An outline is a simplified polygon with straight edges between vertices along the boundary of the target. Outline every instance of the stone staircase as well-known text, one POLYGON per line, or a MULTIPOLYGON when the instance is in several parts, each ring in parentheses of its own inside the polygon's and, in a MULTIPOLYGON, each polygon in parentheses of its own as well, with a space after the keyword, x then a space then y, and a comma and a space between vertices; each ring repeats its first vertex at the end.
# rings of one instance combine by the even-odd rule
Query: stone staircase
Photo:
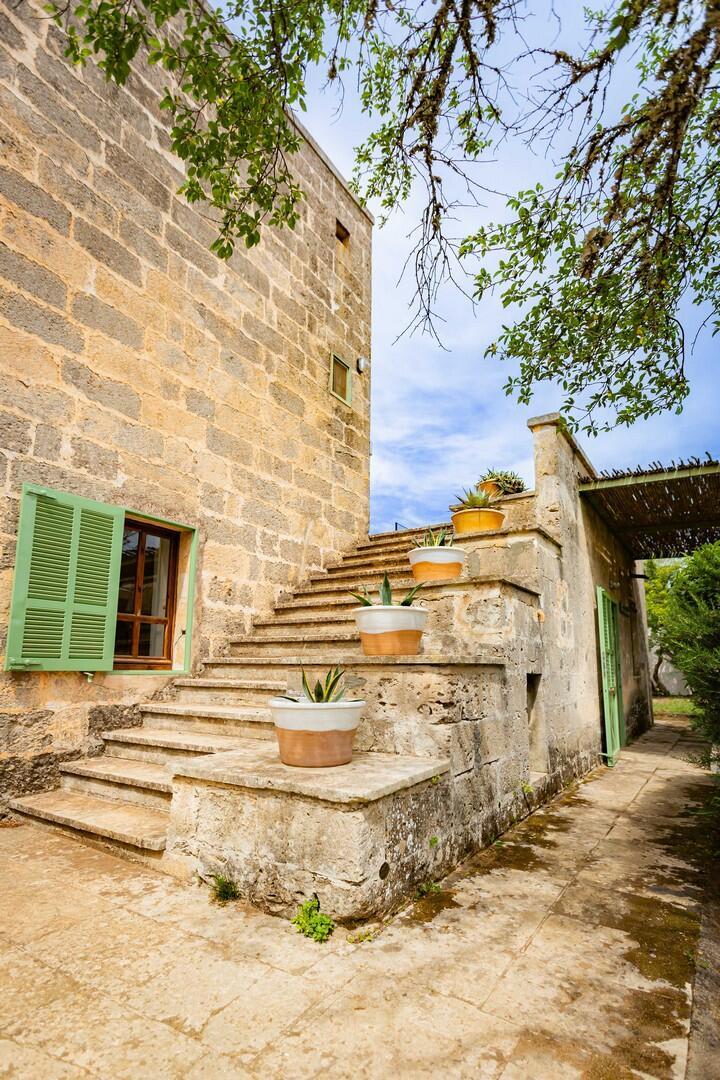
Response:
MULTIPOLYGON (((276 756, 265 743, 275 738, 267 699, 300 682, 300 668, 339 663, 347 669, 350 686, 384 685, 390 675, 401 686, 404 675, 448 666, 445 658, 420 657, 368 658, 362 654, 352 612, 356 602, 347 594, 363 585, 374 586, 386 571, 395 589, 411 588, 412 580, 406 555, 420 529, 397 534, 381 534, 363 543, 326 572, 314 575, 289 598, 278 603, 273 617, 256 620, 251 634, 230 641, 228 655, 208 659, 197 676, 177 678, 159 699, 142 704, 143 726, 103 732, 104 753, 62 765, 61 788, 15 800, 11 807, 19 816, 62 829, 84 840, 152 864, 161 864, 167 840, 174 774, 210 756, 231 753, 254 766, 257 773, 277 769, 276 756)), ((386 722, 369 728, 357 759, 369 791, 408 790, 449 769, 446 748, 427 740, 418 755, 414 739, 386 722)), ((443 584, 428 586, 426 595, 442 593, 443 584)), ((316 778, 307 777, 308 794, 316 792, 316 778)), ((245 782, 262 788, 263 776, 259 775, 245 782)), ((476 671, 477 659, 468 662, 476 671)), ((354 800, 362 795, 353 788, 354 800)))

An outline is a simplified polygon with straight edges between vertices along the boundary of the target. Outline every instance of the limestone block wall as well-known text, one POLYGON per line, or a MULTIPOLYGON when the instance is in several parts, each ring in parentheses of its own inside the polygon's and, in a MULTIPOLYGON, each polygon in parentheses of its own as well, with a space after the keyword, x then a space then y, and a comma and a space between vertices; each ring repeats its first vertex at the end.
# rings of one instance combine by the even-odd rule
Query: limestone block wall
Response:
POLYGON ((642 583, 632 576, 637 567, 624 545, 578 493, 578 479, 595 471, 575 442, 560 426, 556 414, 529 421, 534 438, 535 456, 535 505, 538 525, 548 534, 539 564, 545 620, 542 627, 544 667, 553 677, 543 681, 544 706, 556 725, 562 747, 598 745, 602 726, 602 708, 595 586, 600 585, 619 603, 623 704, 628 734, 637 734, 651 724, 651 700, 642 583))
MULTIPOLYGON (((0 654, 4 649, 21 484, 35 482, 197 527, 200 539, 195 618, 194 656, 222 651, 229 628, 247 630, 254 614, 268 611, 279 593, 334 559, 368 531, 369 373, 354 375, 351 407, 329 394, 330 353, 336 352, 351 364, 370 351, 370 221, 316 145, 307 140, 294 165, 307 196, 296 231, 265 232, 262 245, 221 262, 209 250, 214 224, 176 195, 182 169, 170 150, 166 116, 158 107, 163 74, 140 63, 123 89, 108 83, 94 64, 75 70, 63 58, 64 38, 34 0, 17 5, 0 0, 0 489, 0 654), (350 231, 347 244, 336 239, 336 219, 350 231)), ((81 675, 12 675, 0 676, 0 754, 6 777, 0 788, 17 791, 50 786, 58 761, 94 747, 94 731, 131 721, 133 704, 156 691, 163 679, 99 674, 90 686, 81 675)))

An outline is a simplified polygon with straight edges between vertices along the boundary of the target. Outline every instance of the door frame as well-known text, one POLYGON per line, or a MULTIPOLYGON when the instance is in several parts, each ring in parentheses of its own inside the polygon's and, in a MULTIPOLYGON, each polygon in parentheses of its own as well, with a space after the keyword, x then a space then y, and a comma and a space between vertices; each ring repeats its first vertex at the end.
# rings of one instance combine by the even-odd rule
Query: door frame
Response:
POLYGON ((601 753, 610 767, 614 765, 622 747, 626 745, 627 739, 623 703, 620 640, 619 607, 617 603, 602 586, 596 586, 597 612, 605 739, 605 751, 601 753))

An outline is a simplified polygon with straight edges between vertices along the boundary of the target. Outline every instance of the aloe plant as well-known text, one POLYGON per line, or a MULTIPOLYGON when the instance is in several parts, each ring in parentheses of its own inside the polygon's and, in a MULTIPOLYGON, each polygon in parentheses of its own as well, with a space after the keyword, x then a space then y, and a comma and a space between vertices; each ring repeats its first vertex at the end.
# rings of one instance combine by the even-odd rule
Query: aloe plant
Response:
MULTIPOLYGON (((387 573, 385 573, 379 589, 379 604, 385 606, 393 606, 392 591, 387 573)), ((362 606, 373 606, 373 602, 366 586, 365 586, 362 593, 351 592, 350 595, 356 599, 362 606)), ((425 584, 421 582, 414 586, 406 595, 399 605, 394 606, 404 606, 408 607, 412 605, 418 591, 425 584)))
POLYGON ((464 491, 463 495, 457 495, 458 503, 450 507, 453 510, 476 509, 482 509, 488 507, 491 500, 489 495, 485 491, 480 491, 475 487, 464 491))
POLYGON ((431 529, 427 530, 422 538, 414 541, 415 548, 436 547, 449 547, 453 545, 453 538, 446 528, 442 528, 435 532, 431 529))
POLYGON ((501 494, 505 495, 521 493, 526 490, 526 485, 522 478, 515 472, 507 470, 488 469, 479 480, 478 484, 484 481, 491 481, 497 484, 501 494))
POLYGON ((282 695, 283 699, 299 702, 304 699, 314 703, 332 703, 339 702, 343 698, 345 691, 340 683, 345 673, 338 666, 328 671, 323 683, 319 678, 314 687, 311 687, 303 668, 302 671, 302 694, 294 695, 290 694, 282 695))

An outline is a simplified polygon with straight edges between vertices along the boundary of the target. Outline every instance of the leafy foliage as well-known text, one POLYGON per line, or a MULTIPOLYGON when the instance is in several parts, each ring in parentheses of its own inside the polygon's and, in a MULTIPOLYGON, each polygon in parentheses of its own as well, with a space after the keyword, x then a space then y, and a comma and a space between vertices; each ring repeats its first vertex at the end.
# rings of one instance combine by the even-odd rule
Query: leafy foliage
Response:
POLYGON ((488 469, 480 478, 478 485, 483 482, 491 481, 497 484, 501 494, 505 495, 522 493, 527 489, 524 481, 516 472, 508 470, 488 469))
POLYGON ((645 585, 646 611, 650 645, 655 652, 656 662, 652 675, 653 689, 660 694, 668 693, 660 676, 660 668, 663 662, 669 658, 669 651, 664 637, 666 616, 670 598, 670 588, 674 577, 678 569, 677 565, 659 565, 651 560, 645 563, 646 580, 645 585))
POLYGON ((693 719, 693 726, 703 734, 715 748, 717 759, 720 764, 720 652, 720 541, 700 547, 672 577, 668 598, 662 618, 662 641, 673 661, 683 675, 692 693, 696 714, 693 719))
POLYGON ((263 225, 295 228, 304 196, 292 163, 302 140, 290 110, 305 111, 308 70, 323 67, 332 86, 349 77, 359 86, 362 108, 370 119, 371 133, 357 150, 354 183, 364 197, 377 199, 385 216, 396 210, 419 184, 426 192, 412 258, 417 284, 416 324, 434 333, 437 290, 461 268, 471 276, 478 301, 494 290, 513 316, 486 352, 520 365, 505 390, 527 404, 538 382, 559 383, 567 422, 591 431, 670 410, 680 411, 689 388, 685 365, 684 305, 701 305, 714 332, 720 328, 720 124, 720 25, 716 0, 609 0, 600 10, 584 9, 585 34, 574 53, 540 37, 543 20, 527 21, 517 0, 441 0, 379 4, 374 0, 232 0, 217 8, 190 0, 53 0, 47 8, 68 33, 67 54, 77 64, 95 56, 109 79, 124 83, 139 52, 168 75, 162 106, 170 116, 172 149, 186 163, 185 197, 214 211, 218 232, 213 248, 223 259, 231 256, 237 241, 257 245, 263 225), (511 135, 562 159, 552 185, 527 187, 507 199, 508 219, 482 228, 458 244, 449 233, 458 205, 481 202, 484 193, 474 165, 494 157, 511 135), (612 114, 616 91, 628 83, 628 64, 636 64, 635 89, 612 114))
POLYGON ((483 509, 488 507, 491 501, 491 497, 487 492, 478 490, 478 487, 468 489, 464 490, 463 495, 457 495, 458 502, 449 508, 454 511, 469 509, 483 509))
POLYGON ((448 547, 452 546, 454 542, 454 538, 447 528, 442 528, 436 531, 428 529, 421 539, 415 539, 414 544, 415 548, 438 547, 448 547))
POLYGON ((299 908, 292 921, 298 932, 320 943, 326 942, 335 929, 335 923, 330 916, 320 911, 319 899, 315 896, 304 902, 299 908))
POLYGON ((228 902, 238 899, 240 895, 238 887, 234 881, 230 878, 221 874, 215 874, 211 876, 213 899, 219 904, 223 905, 228 902))
MULTIPOLYGON (((394 602, 391 587, 388 576, 386 572, 379 588, 379 597, 378 604, 386 606, 392 606, 394 602)), ((422 582, 415 585, 405 596, 398 606, 402 606, 407 607, 411 606, 418 592, 424 586, 422 582)), ((351 592, 350 595, 358 601, 362 606, 373 606, 373 602, 368 591, 367 587, 364 587, 363 592, 359 593, 351 592)))
POLYGON ((303 691, 302 695, 281 695, 284 699, 297 702, 304 700, 316 703, 329 703, 338 702, 343 699, 345 691, 341 683, 345 673, 338 666, 327 672, 324 682, 318 679, 314 687, 311 687, 304 668, 302 670, 302 685, 303 691))

